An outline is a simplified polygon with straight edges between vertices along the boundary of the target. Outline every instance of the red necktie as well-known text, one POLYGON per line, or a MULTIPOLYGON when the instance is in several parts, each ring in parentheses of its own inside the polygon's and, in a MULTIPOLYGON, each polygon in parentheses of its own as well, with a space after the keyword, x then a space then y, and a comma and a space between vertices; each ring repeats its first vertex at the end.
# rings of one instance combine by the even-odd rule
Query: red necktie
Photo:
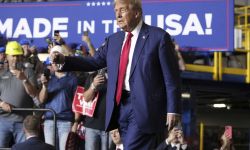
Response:
POLYGON ((127 66, 128 62, 128 58, 131 44, 131 38, 133 35, 130 31, 127 36, 127 38, 123 47, 121 56, 120 57, 120 63, 119 67, 118 82, 116 92, 116 99, 117 105, 119 105, 122 93, 122 89, 125 76, 127 66))

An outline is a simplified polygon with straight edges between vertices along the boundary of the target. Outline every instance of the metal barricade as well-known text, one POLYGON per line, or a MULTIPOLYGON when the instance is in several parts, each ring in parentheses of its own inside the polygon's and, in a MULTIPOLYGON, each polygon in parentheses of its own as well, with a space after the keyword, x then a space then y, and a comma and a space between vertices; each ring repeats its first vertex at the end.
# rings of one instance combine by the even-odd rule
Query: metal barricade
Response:
MULTIPOLYGON (((12 112, 19 111, 30 111, 35 112, 33 111, 38 112, 43 112, 50 111, 53 115, 54 131, 53 129, 54 135, 54 140, 53 142, 56 149, 57 144, 56 146, 56 131, 57 125, 56 121, 57 122, 56 118, 56 114, 54 110, 53 109, 37 108, 12 108, 12 112)), ((0 150, 8 150, 12 148, 10 148, 0 148, 0 150)), ((0 110, 2 110, 1 107, 0 110)))

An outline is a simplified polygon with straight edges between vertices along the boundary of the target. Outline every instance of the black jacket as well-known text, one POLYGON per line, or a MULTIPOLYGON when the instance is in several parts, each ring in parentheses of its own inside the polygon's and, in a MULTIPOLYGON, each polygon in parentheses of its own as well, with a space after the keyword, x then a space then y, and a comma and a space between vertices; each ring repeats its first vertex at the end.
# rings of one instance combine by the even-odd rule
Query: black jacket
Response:
MULTIPOLYGON (((176 150, 177 148, 171 146, 171 144, 167 144, 164 139, 164 142, 163 142, 158 146, 156 150, 176 150)), ((182 149, 181 146, 179 150, 183 150, 185 149, 182 149)), ((188 150, 189 150, 188 146, 185 150, 188 150)))
POLYGON ((32 137, 27 140, 21 143, 20 143, 13 145, 12 150, 55 150, 55 147, 44 142, 37 137, 32 137))

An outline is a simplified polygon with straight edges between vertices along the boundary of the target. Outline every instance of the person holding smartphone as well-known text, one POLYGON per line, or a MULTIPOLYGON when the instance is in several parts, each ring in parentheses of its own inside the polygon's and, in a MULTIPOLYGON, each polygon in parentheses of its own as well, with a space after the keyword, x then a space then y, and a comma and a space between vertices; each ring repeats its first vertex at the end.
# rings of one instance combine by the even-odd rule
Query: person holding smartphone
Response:
POLYGON ((54 30, 53 44, 51 48, 57 45, 60 46, 61 46, 64 51, 65 56, 69 56, 73 55, 73 50, 67 45, 65 41, 62 37, 59 30, 54 30))
POLYGON ((24 53, 21 46, 17 41, 11 41, 7 43, 5 52, 8 63, 8 69, 5 69, 1 76, 5 78, 0 79, 0 120, 1 124, 0 129, 0 147, 9 147, 9 145, 13 139, 15 143, 19 143, 25 141, 25 135, 22 129, 23 125, 22 123, 24 118, 32 112, 20 111, 16 112, 12 111, 12 107, 19 108, 33 108, 34 104, 32 99, 37 93, 37 81, 36 75, 32 69, 24 67, 23 64, 24 57, 23 55, 24 53))
MULTIPOLYGON (((108 150, 109 142, 109 133, 105 131, 105 120, 106 106, 105 108, 106 100, 107 83, 106 76, 106 69, 102 69, 97 72, 97 71, 89 75, 89 76, 86 81, 85 86, 85 91, 83 94, 84 99, 86 102, 90 102, 94 100, 98 92, 99 94, 96 106, 93 117, 90 117, 86 116, 85 119, 85 123, 84 125, 86 129, 85 136, 85 150, 108 150)), ((77 124, 74 124, 75 128, 74 131, 76 131, 77 124)), ((79 116, 80 114, 78 113, 74 113, 79 116)))
POLYGON ((180 150, 187 150, 189 149, 187 144, 185 140, 184 139, 183 130, 182 132, 182 127, 179 125, 176 126, 172 128, 174 129, 171 129, 168 136, 165 141, 160 144, 157 148, 156 150, 177 150, 175 149, 180 150))
POLYGON ((95 49, 93 45, 89 36, 89 31, 84 31, 83 35, 82 36, 82 41, 86 43, 89 50, 88 52, 90 56, 94 56, 95 52, 95 49))
POLYGON ((235 150, 235 149, 232 142, 232 127, 230 126, 226 126, 225 128, 225 132, 222 134, 221 139, 221 144, 222 144, 220 148, 220 150, 235 150))
MULTIPOLYGON (((60 150, 64 150, 66 146, 67 137, 71 130, 74 122, 74 114, 72 111, 72 105, 74 94, 76 90, 77 84, 77 79, 74 73, 67 72, 63 72, 59 71, 60 65, 53 63, 51 65, 54 71, 51 75, 49 70, 45 70, 40 79, 42 84, 42 88, 39 94, 39 100, 41 104, 44 104, 45 108, 49 109, 53 109, 56 113, 57 118, 57 122, 56 135, 50 131, 54 128, 53 119, 53 114, 49 112, 44 113, 44 130, 45 142, 52 145, 58 144, 60 150), (57 139, 55 144, 53 139, 55 135, 57 139)), ((50 55, 55 54, 64 54, 64 51, 62 47, 57 45, 50 50, 50 55)))

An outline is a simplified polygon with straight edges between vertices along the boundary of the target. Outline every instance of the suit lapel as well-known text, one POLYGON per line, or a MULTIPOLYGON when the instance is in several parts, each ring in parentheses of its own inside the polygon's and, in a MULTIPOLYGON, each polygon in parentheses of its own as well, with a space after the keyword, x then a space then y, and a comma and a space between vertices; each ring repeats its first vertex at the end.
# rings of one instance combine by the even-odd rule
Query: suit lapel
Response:
POLYGON ((115 77, 114 81, 115 83, 117 82, 117 78, 119 69, 120 58, 123 42, 125 35, 125 33, 124 32, 120 32, 111 43, 115 43, 113 45, 109 45, 112 47, 113 57, 110 59, 114 59, 110 62, 113 62, 111 66, 112 68, 113 69, 110 69, 114 71, 114 79, 115 77))
MULTIPOLYGON (((110 46, 114 47, 113 48, 114 52, 114 56, 113 58, 116 65, 113 66, 117 67, 114 69, 118 71, 117 72, 118 74, 119 66, 120 56, 121 54, 122 46, 125 34, 124 32, 120 32, 120 34, 116 37, 114 42, 115 44, 110 46)), ((111 43, 113 43, 112 41, 111 43)))
POLYGON ((143 49, 145 43, 148 37, 148 31, 147 26, 144 22, 143 24, 140 32, 136 43, 134 52, 132 60, 130 75, 130 77, 131 77, 134 71, 140 56, 143 49))

